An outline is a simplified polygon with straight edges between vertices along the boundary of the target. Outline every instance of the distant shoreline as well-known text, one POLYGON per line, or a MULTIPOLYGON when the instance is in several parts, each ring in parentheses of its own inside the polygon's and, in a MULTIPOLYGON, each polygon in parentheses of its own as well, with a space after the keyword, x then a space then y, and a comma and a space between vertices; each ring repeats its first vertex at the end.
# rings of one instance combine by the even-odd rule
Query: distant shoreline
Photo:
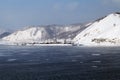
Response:
POLYGON ((16 43, 4 42, 0 42, 0 45, 5 45, 18 46, 74 46, 71 44, 44 44, 46 43, 42 44, 44 43, 40 44, 35 44, 23 43, 16 43))

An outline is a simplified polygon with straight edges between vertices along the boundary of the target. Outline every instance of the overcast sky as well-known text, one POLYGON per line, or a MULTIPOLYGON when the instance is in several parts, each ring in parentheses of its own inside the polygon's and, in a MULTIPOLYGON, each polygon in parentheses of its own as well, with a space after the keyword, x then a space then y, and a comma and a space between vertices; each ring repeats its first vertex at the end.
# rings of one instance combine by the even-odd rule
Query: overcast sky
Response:
POLYGON ((114 12, 119 12, 120 10, 120 0, 0 0, 0 28, 11 29, 17 29, 30 25, 39 25, 56 24, 66 24, 79 23, 88 22, 92 20, 92 21, 98 18, 114 12))

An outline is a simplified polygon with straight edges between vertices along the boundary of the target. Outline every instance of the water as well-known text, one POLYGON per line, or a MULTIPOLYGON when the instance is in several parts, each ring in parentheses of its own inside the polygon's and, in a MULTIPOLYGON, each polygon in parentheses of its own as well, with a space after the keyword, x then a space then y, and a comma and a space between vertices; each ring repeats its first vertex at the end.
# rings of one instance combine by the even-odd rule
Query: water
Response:
POLYGON ((15 46, 0 46, 0 80, 120 80, 120 47, 91 47, 93 48, 87 47, 44 47, 35 47, 15 46))

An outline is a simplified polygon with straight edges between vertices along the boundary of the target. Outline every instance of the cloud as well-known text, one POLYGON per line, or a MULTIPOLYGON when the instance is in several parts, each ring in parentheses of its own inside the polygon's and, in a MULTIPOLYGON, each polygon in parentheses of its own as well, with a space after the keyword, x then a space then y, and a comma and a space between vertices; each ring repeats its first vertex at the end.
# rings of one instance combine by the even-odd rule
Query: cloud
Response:
POLYGON ((72 11, 76 10, 79 6, 79 2, 71 2, 67 3, 55 3, 53 6, 54 9, 57 10, 61 10, 72 11))
POLYGON ((79 6, 79 3, 77 2, 72 2, 66 5, 66 7, 67 9, 72 11, 76 10, 79 6))

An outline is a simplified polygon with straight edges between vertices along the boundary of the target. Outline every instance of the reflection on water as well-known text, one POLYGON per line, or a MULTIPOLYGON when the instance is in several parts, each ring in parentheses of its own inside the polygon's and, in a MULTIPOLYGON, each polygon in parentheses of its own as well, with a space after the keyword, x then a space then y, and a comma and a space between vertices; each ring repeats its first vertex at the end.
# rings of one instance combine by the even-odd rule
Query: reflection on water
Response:
POLYGON ((16 46, 0 46, 0 80, 120 80, 120 47, 91 47, 93 48, 87 47, 58 47, 60 46, 54 47, 42 47, 38 46, 34 47, 16 46))

